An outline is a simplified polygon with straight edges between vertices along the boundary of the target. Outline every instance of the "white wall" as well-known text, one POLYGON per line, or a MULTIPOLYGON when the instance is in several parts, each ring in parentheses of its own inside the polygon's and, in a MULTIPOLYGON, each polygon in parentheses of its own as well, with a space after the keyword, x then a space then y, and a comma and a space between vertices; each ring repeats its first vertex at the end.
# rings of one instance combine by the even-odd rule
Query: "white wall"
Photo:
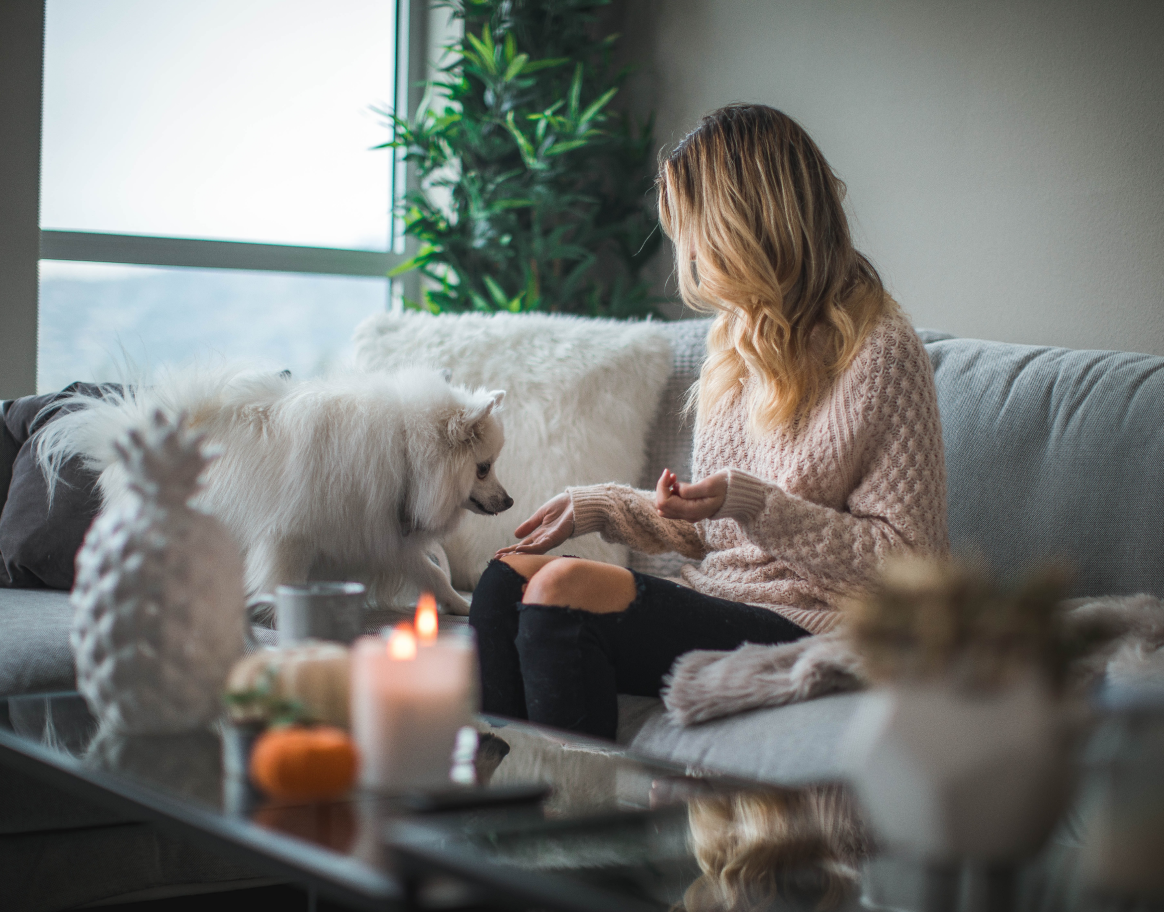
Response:
POLYGON ((846 182, 859 246, 875 261, 894 294, 918 324, 976 337, 1027 343, 1164 352, 1164 3, 1058 0, 625 0, 623 52, 643 67, 632 88, 636 108, 658 110, 657 138, 670 149, 704 112, 734 100, 758 101, 781 108, 802 122, 846 182))

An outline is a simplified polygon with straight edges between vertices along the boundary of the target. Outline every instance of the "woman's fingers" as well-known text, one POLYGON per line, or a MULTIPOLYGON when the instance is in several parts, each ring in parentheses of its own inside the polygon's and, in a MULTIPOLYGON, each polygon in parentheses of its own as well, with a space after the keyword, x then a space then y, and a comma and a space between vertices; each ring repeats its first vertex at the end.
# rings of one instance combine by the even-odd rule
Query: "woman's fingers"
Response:
POLYGON ((569 497, 565 495, 560 495, 539 509, 534 515, 515 530, 515 537, 522 539, 515 544, 498 550, 495 556, 514 553, 543 554, 567 540, 573 532, 573 523, 569 497))
POLYGON ((515 544, 507 546, 498 550, 494 556, 497 557, 509 554, 527 553, 542 554, 550 549, 547 547, 541 547, 539 542, 531 539, 529 540, 524 540, 515 544))
POLYGON ((679 496, 681 486, 676 475, 670 469, 664 469, 656 485, 656 506, 661 512, 669 500, 679 496))
POLYGON ((694 522, 714 516, 723 504, 727 486, 726 472, 719 472, 691 484, 681 483, 668 469, 660 477, 656 491, 656 505, 658 514, 664 518, 685 520, 694 522))
POLYGON ((694 501, 673 497, 659 507, 658 512, 663 518, 688 520, 693 522, 705 518, 709 515, 706 509, 704 501, 694 501))
POLYGON ((522 538, 527 536, 542 524, 546 510, 543 506, 532 516, 525 520, 522 524, 518 526, 514 533, 515 537, 522 538))
POLYGON ((670 489, 668 479, 669 470, 664 469, 660 476, 656 486, 656 503, 657 507, 662 508, 670 493, 670 489))

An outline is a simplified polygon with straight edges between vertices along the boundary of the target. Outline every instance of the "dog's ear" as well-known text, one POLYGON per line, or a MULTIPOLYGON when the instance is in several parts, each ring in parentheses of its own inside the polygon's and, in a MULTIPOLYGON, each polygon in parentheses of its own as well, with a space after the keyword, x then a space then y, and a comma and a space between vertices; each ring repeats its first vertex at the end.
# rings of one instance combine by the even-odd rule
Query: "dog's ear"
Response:
POLYGON ((479 424, 487 418, 490 414, 501 406, 505 396, 505 390, 496 390, 483 394, 480 399, 454 414, 449 423, 449 437, 456 442, 468 441, 477 435, 479 424))

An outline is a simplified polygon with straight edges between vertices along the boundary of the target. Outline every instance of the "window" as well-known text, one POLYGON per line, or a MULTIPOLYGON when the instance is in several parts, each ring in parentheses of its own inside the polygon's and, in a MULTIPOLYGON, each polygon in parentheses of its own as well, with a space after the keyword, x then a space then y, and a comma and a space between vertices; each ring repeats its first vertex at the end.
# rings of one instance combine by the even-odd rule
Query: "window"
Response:
POLYGON ((370 107, 396 104, 409 84, 408 49, 419 37, 408 25, 414 1, 368 0, 209 0, 174 4, 145 0, 46 0, 40 214, 41 235, 37 388, 51 391, 74 379, 112 379, 125 367, 148 370, 168 363, 228 359, 309 375, 340 360, 356 322, 389 302, 387 272, 405 253, 390 215, 396 168, 387 150, 371 151, 388 133, 370 107))

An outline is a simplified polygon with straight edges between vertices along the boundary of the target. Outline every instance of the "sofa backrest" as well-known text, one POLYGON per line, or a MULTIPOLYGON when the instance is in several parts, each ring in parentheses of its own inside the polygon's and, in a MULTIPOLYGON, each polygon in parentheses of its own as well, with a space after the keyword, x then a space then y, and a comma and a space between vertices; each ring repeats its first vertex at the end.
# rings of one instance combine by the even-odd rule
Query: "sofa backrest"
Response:
POLYGON ((1026 346, 926 334, 927 349, 934 365, 947 459, 950 536, 956 553, 981 555, 1000 575, 1014 577, 1051 558, 1066 561, 1075 573, 1073 595, 1164 593, 1164 358, 1130 353, 1026 346))
MULTIPOLYGON (((1075 572, 1072 595, 1164 593, 1164 358, 1136 354, 1025 346, 955 337, 919 329, 934 367, 947 461, 950 538, 955 555, 981 560, 1003 579, 1014 579, 1053 559, 1067 562, 1075 572)), ((664 466, 684 477, 691 473, 692 422, 682 417, 685 393, 698 377, 709 319, 668 324, 675 365, 650 434, 642 486, 651 489, 664 466)), ((672 555, 658 558, 635 555, 631 565, 643 572, 673 576, 684 561, 672 555)))

